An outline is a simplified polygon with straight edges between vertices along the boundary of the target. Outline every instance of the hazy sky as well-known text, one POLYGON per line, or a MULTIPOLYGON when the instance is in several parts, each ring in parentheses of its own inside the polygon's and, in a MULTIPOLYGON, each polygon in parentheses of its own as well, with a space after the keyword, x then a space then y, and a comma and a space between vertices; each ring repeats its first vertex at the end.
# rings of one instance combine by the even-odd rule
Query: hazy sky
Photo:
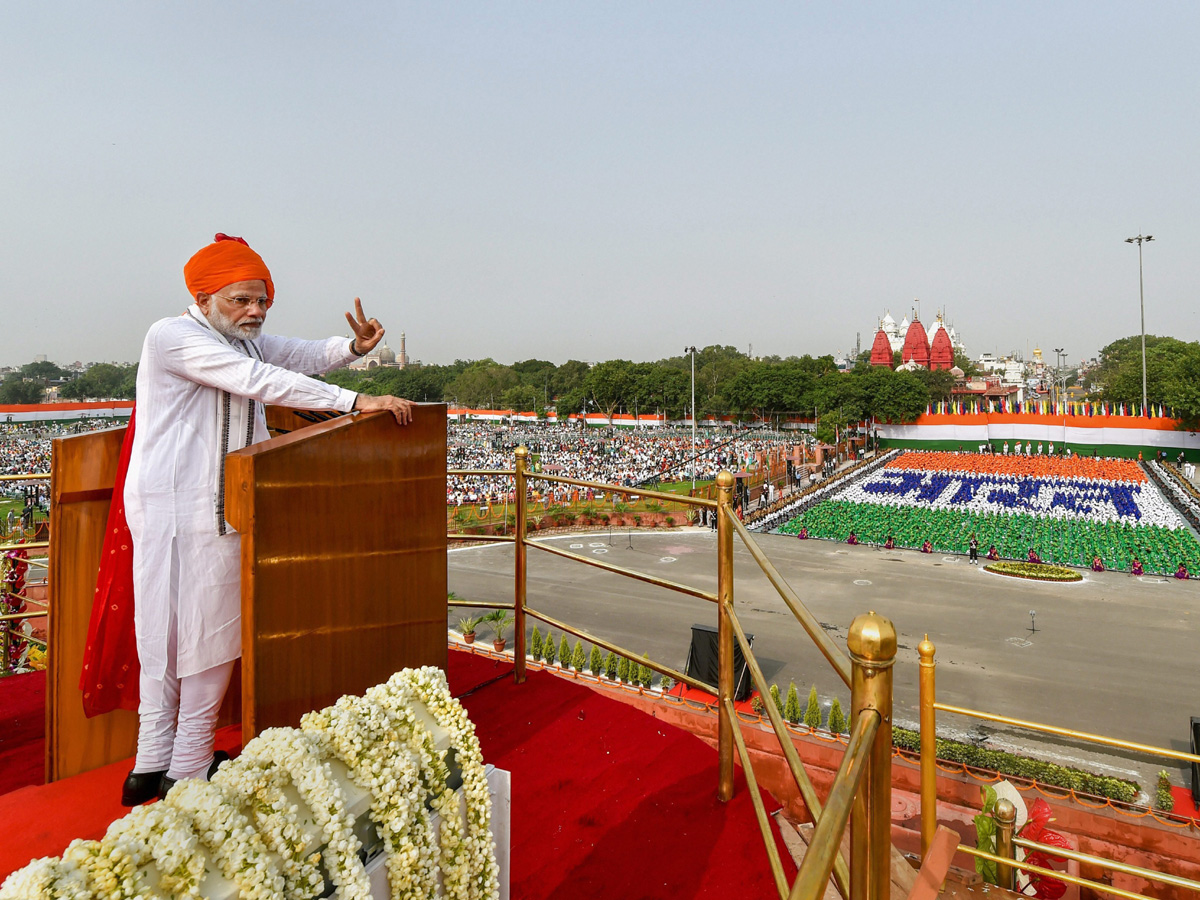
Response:
POLYGON ((19 364, 42 352, 57 362, 136 359, 148 324, 187 305, 182 264, 217 231, 245 236, 271 266, 278 293, 267 327, 312 338, 346 331, 341 315, 356 294, 384 322, 393 349, 406 331, 409 356, 436 363, 460 358, 655 359, 714 342, 780 356, 850 349, 859 331, 865 347, 885 310, 899 319, 919 297, 925 322, 943 305, 972 353, 1062 345, 1075 360, 1138 328, 1137 248, 1121 241, 1142 231, 1157 236, 1145 249, 1147 331, 1200 339, 1195 287, 1200 279, 1200 3, 544 3, 43 2, 0 7, 1 298, 0 365, 19 364))

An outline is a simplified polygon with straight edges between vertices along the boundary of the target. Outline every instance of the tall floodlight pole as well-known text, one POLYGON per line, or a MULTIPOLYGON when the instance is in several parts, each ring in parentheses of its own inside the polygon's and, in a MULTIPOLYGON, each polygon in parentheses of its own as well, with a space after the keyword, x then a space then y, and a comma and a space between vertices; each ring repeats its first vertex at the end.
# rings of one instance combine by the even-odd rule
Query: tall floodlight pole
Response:
POLYGON ((685 353, 689 353, 691 357, 691 407, 692 429, 692 450, 691 471, 692 489, 695 490, 696 474, 696 417, 695 394, 695 356, 696 350, 695 346, 685 347, 685 353))
POLYGON ((1126 239, 1126 243, 1137 243, 1139 251, 1139 290, 1141 317, 1141 344, 1142 366, 1142 416, 1146 415, 1147 399, 1147 380, 1145 334, 1144 307, 1144 290, 1142 256, 1142 243, 1155 240, 1152 235, 1139 235, 1126 239))

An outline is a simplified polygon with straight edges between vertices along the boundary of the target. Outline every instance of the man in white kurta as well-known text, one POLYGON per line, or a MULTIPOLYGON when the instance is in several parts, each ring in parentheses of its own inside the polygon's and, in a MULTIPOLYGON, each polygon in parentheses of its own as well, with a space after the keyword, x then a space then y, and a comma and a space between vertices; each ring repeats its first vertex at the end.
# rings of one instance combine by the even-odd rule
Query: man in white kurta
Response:
POLYGON ((269 272, 249 246, 219 234, 218 241, 198 252, 184 271, 194 302, 182 315, 154 322, 145 338, 137 378, 137 419, 124 496, 132 539, 136 638, 141 667, 138 754, 122 795, 131 804, 165 792, 178 778, 207 776, 213 763, 214 724, 236 660, 241 654, 240 595, 240 538, 224 517, 225 454, 268 438, 263 404, 325 410, 390 409, 401 423, 408 421, 408 400, 362 396, 308 376, 336 369, 370 350, 384 334, 377 321, 366 319, 357 300, 357 318, 347 315, 356 337, 308 341, 259 333, 275 291, 269 272))

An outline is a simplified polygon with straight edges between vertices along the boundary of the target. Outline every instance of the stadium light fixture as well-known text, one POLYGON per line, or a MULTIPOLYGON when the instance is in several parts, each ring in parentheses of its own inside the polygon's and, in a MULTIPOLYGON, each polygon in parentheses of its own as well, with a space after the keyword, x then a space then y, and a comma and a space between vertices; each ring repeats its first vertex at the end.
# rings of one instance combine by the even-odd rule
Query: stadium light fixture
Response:
POLYGON ((1142 415, 1146 416, 1147 398, 1147 378, 1144 309, 1144 289, 1142 255, 1142 243, 1155 240, 1153 235, 1140 235, 1125 239, 1126 243, 1137 243, 1139 253, 1139 292, 1141 316, 1141 344, 1142 366, 1142 415))
POLYGON ((691 408, 692 430, 692 445, 691 472, 692 490, 695 491, 696 481, 696 417, 695 394, 695 362, 696 346, 690 346, 684 348, 684 353, 691 355, 691 408))

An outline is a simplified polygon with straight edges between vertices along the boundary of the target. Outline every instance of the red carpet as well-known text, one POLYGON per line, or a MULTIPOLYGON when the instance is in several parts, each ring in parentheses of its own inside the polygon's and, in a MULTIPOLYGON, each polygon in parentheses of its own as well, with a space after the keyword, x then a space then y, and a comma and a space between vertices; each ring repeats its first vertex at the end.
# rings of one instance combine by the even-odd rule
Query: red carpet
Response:
POLYGON ((46 672, 40 671, 26 674, 10 676, 0 679, 0 795, 27 785, 39 785, 44 782, 45 760, 44 744, 46 672))
MULTIPOLYGON (((517 686, 508 678, 482 687, 461 699, 476 726, 485 760, 513 773, 511 894, 515 898, 634 898, 735 896, 745 898, 776 896, 750 797, 738 768, 735 798, 726 805, 716 801, 716 752, 694 736, 581 685, 540 671, 530 671, 526 684, 517 686)), ((471 682, 485 681, 477 666, 494 666, 494 661, 451 652, 450 682, 457 695, 463 663, 470 664, 471 682)), ((790 883, 796 872, 781 842, 777 841, 790 883)), ((779 808, 769 795, 763 795, 768 810, 779 808)))
MULTIPOLYGON (((774 887, 749 795, 739 769, 735 797, 728 805, 716 801, 716 752, 694 736, 580 685, 540 671, 531 671, 525 685, 512 684, 510 663, 487 656, 451 651, 448 675, 453 694, 460 697, 475 724, 486 761, 513 773, 511 894, 515 898, 634 898, 735 896, 741 898, 774 896, 774 887)), ((116 802, 121 782, 132 764, 125 761, 54 784, 25 788, 0 796, 0 821, 21 822, 20 840, 0 842, 0 879, 37 856, 59 854, 73 837, 97 838, 123 810, 116 802)), ((237 746, 237 728, 223 731, 217 744, 226 750, 237 746)), ((777 839, 790 881, 796 870, 777 839)), ((769 811, 779 806, 764 794, 769 811)))

